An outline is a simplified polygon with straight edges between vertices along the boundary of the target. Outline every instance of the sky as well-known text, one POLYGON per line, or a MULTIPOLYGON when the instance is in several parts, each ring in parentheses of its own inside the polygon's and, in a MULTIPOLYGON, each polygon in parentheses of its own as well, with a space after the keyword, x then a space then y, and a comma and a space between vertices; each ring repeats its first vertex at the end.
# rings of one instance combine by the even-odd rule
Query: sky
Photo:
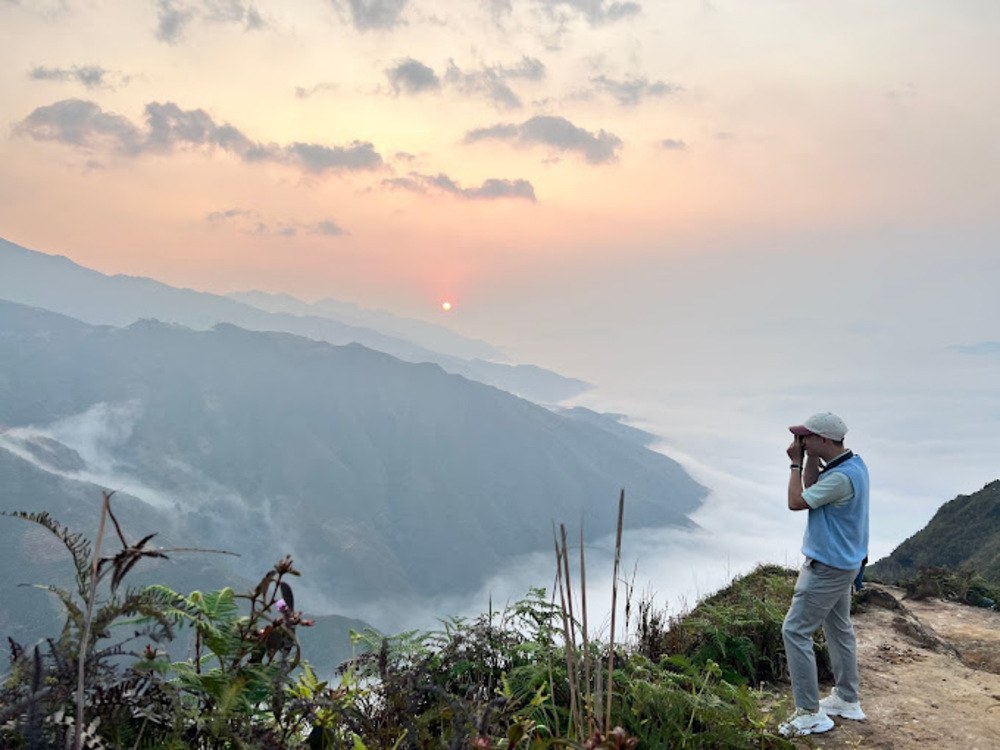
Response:
POLYGON ((550 279, 568 267, 599 278, 606 267, 668 261, 740 246, 796 243, 803 235, 860 232, 887 226, 936 229, 979 225, 991 217, 997 196, 995 131, 1000 115, 997 38, 1000 10, 994 2, 736 2, 597 0, 298 0, 292 3, 230 0, 0 0, 0 99, 2 106, 0 217, 6 238, 110 272, 150 275, 172 283, 223 291, 270 286, 308 298, 335 294, 420 314, 450 297, 457 307, 482 308, 516 296, 529 275, 550 279))
MULTIPOLYGON (((503 347, 514 360, 546 366, 595 384, 577 403, 621 413, 662 438, 659 446, 714 490, 698 522, 730 556, 704 546, 717 571, 693 581, 700 591, 715 584, 720 559, 727 571, 743 569, 764 550, 781 561, 794 556, 803 519, 783 511, 787 426, 816 411, 837 410, 852 428, 847 441, 868 459, 873 475, 873 553, 884 554, 927 522, 941 502, 995 480, 1000 449, 1000 257, 996 245, 1000 191, 1000 5, 992 0, 841 2, 657 0, 304 0, 254 3, 232 0, 0 0, 0 237, 108 273, 150 276, 171 284, 220 293, 258 289, 314 300, 328 296, 439 323, 503 347)), ((680 591, 656 535, 634 539, 658 588, 680 591)))

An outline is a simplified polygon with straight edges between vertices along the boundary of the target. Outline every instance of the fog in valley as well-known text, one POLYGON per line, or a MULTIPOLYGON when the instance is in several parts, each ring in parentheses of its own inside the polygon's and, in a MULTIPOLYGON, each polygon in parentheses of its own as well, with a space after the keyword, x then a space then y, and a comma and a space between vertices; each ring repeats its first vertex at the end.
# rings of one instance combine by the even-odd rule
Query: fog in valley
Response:
MULTIPOLYGON (((556 298, 540 287, 501 313, 478 318, 474 304, 467 313, 427 320, 501 349, 511 363, 540 365, 593 386, 560 406, 582 406, 647 431, 651 447, 679 463, 709 493, 690 517, 694 529, 651 520, 624 533, 619 598, 621 628, 625 629, 624 601, 648 598, 674 614, 762 562, 797 566, 804 516, 785 510, 787 426, 819 410, 842 414, 850 428, 846 443, 868 461, 873 476, 871 559, 879 559, 926 523, 941 504, 959 493, 971 493, 996 477, 996 455, 1000 454, 1000 355, 994 323, 1000 316, 993 286, 1000 273, 986 237, 963 237, 947 260, 897 265, 887 247, 904 242, 944 242, 945 238, 903 236, 889 232, 856 243, 824 241, 825 254, 802 257, 793 245, 748 259, 692 255, 668 267, 607 275, 598 286, 572 278, 556 298), (828 266, 843 272, 829 279, 828 266)), ((533 587, 552 589, 555 565, 552 549, 510 555, 474 587, 452 593, 393 593, 337 597, 309 578, 330 576, 330 570, 310 570, 311 555, 298 556, 280 499, 261 504, 177 457, 164 454, 157 479, 121 458, 145 407, 137 401, 102 403, 50 422, 10 428, 0 436, 0 446, 42 471, 135 496, 170 519, 179 511, 213 508, 220 518, 232 512, 270 530, 257 539, 259 554, 293 554, 303 566, 300 601, 312 612, 357 616, 388 632, 435 627, 448 616, 471 616, 519 599, 533 587)), ((591 621, 608 625, 617 490, 608 486, 605 511, 589 514, 585 549, 591 621)), ((533 501, 528 520, 546 539, 561 522, 576 548, 582 521, 571 496, 533 501)), ((408 537, 396 551, 404 565, 408 555, 433 556, 457 568, 468 564, 467 551, 408 537)), ((633 488, 623 481, 628 519, 633 488)), ((216 543, 240 546, 239 534, 216 543)))
MULTIPOLYGON (((556 296, 541 287, 509 307, 508 316, 476 322, 482 335, 514 354, 598 385, 573 401, 594 409, 627 415, 628 421, 661 437, 654 447, 681 462, 694 478, 712 490, 705 503, 693 516, 699 532, 647 530, 625 534, 623 570, 673 612, 765 561, 797 567, 805 517, 785 509, 787 426, 827 409, 841 415, 850 427, 845 443, 865 458, 872 475, 871 560, 879 559, 924 526, 944 501, 979 490, 1000 473, 1000 297, 996 294, 1000 257, 994 251, 996 234, 985 230, 954 235, 886 230, 865 235, 832 232, 825 238, 796 238, 757 253, 692 254, 669 266, 622 269, 583 289, 570 273, 556 296)), ((612 540, 591 550, 591 603, 609 600, 612 540)), ((527 563, 507 579, 494 581, 495 590, 516 597, 530 579, 545 584, 527 563)), ((554 569, 551 556, 534 564, 554 569)))

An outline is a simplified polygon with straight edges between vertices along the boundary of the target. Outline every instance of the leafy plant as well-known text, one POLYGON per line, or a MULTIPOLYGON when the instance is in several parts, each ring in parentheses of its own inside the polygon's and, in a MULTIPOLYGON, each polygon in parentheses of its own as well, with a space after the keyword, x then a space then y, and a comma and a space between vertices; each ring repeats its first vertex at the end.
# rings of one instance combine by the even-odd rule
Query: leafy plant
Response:
POLYGON ((177 550, 151 547, 152 533, 130 545, 110 507, 112 493, 104 493, 97 539, 94 546, 80 534, 73 533, 45 513, 6 513, 49 530, 69 552, 77 574, 75 592, 51 585, 38 585, 58 598, 67 616, 60 635, 28 653, 18 644, 11 642, 11 667, 0 692, 0 717, 7 722, 0 730, 2 746, 96 748, 108 746, 155 747, 283 747, 286 740, 301 730, 307 714, 284 711, 289 676, 301 659, 295 628, 312 624, 294 609, 293 591, 285 578, 299 575, 288 556, 274 566, 251 593, 239 598, 231 589, 183 596, 161 585, 129 590, 123 585, 127 576, 143 558, 163 558, 177 550), (160 646, 171 640, 179 627, 187 626, 195 631, 195 659, 170 664, 160 646), (111 522, 121 546, 113 555, 100 555, 107 520, 111 522), (249 601, 249 615, 240 616, 237 599, 249 601))
POLYGON ((192 720, 184 735, 204 746, 267 739, 279 746, 300 729, 301 717, 288 714, 286 688, 300 660, 301 652, 296 636, 296 627, 312 625, 294 607, 294 593, 286 578, 300 575, 287 555, 267 573, 253 591, 246 595, 237 595, 229 588, 207 593, 196 591, 186 597, 161 586, 150 587, 163 595, 168 604, 166 613, 176 624, 192 627, 195 635, 193 660, 167 664, 153 660, 146 668, 164 673, 172 686, 177 688, 192 720), (243 616, 240 611, 239 598, 249 602, 249 613, 243 616))
POLYGON ((76 591, 49 585, 36 585, 58 597, 67 616, 59 638, 47 640, 47 650, 35 649, 29 656, 18 644, 12 644, 12 669, 3 691, 16 702, 29 701, 31 706, 24 731, 33 742, 42 737, 59 738, 66 734, 65 744, 74 749, 83 747, 85 738, 91 747, 98 742, 95 733, 106 715, 110 696, 132 694, 137 687, 131 677, 121 675, 116 667, 120 657, 139 655, 134 649, 139 640, 162 642, 173 637, 172 623, 162 612, 163 598, 158 592, 147 590, 119 590, 126 575, 142 558, 167 558, 167 550, 150 547, 151 534, 132 544, 128 543, 110 507, 112 493, 103 493, 99 532, 94 547, 80 533, 73 533, 45 513, 12 512, 3 514, 37 524, 51 532, 70 553, 76 572, 76 591), (107 520, 113 524, 122 548, 114 555, 102 557, 100 553, 107 520), (144 624, 127 635, 119 626, 129 623, 133 618, 142 618, 144 624), (92 718, 88 721, 85 716, 87 706, 92 718), (41 723, 37 718, 40 714, 48 717, 41 723), (40 690, 43 682, 48 690, 40 690))
POLYGON ((11 667, 0 692, 0 745, 7 747, 123 748, 317 750, 383 748, 501 748, 531 750, 554 748, 787 748, 789 743, 769 733, 770 717, 760 711, 761 696, 746 684, 780 672, 780 620, 791 594, 789 572, 779 569, 759 571, 706 601, 685 618, 669 619, 640 602, 640 636, 615 643, 614 632, 605 642, 588 632, 585 563, 581 545, 578 575, 572 578, 565 528, 556 542, 556 596, 533 588, 524 599, 473 618, 450 618, 435 631, 412 631, 389 637, 370 631, 353 634, 358 652, 333 681, 321 679, 301 658, 296 630, 310 624, 296 608, 290 579, 299 575, 290 558, 281 559, 247 595, 228 589, 182 594, 160 585, 129 591, 124 582, 138 561, 169 552, 150 546, 151 535, 129 545, 111 511, 108 494, 101 513, 115 528, 122 549, 109 556, 43 514, 18 516, 49 528, 70 550, 78 573, 76 593, 43 585, 63 603, 67 621, 60 636, 29 652, 12 643, 11 667), (192 658, 171 662, 162 646, 181 630, 192 634, 192 658))

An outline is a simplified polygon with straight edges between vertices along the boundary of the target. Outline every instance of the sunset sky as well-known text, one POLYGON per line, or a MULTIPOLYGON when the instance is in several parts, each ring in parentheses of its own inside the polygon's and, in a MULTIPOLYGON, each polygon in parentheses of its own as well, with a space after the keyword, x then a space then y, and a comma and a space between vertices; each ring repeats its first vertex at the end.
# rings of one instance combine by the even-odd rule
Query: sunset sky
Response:
POLYGON ((568 268, 599 277, 606 267, 792 242, 802 235, 856 233, 887 226, 938 230, 993 222, 998 201, 1000 6, 991 1, 783 2, 560 0, 306 0, 255 3, 231 0, 0 0, 0 99, 2 106, 0 225, 7 239, 109 272, 139 274, 212 291, 263 288, 313 298, 330 295, 417 312, 435 310, 444 296, 474 308, 513 294, 528 275, 553 276, 568 268))
POLYGON ((1000 4, 994 0, 813 0, 284 0, 0 0, 0 237, 108 273, 150 276, 171 284, 221 293, 255 288, 313 300, 326 296, 440 322, 508 349, 515 356, 599 384, 592 405, 619 409, 658 431, 709 480, 720 470, 731 481, 730 502, 748 494, 781 509, 785 426, 815 411, 840 410, 877 470, 880 554, 925 523, 940 502, 993 480, 1000 443, 1000 251, 1000 4))

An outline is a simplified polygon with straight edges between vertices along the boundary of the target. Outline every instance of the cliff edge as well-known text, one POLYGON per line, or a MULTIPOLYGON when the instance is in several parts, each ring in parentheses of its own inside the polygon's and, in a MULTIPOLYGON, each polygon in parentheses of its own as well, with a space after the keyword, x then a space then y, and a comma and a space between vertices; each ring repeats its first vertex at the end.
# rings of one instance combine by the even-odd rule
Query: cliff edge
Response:
POLYGON ((796 747, 832 750, 867 748, 882 750, 924 750, 931 748, 952 748, 966 750, 1000 748, 1000 612, 937 599, 905 600, 903 589, 868 583, 855 616, 862 684, 862 704, 868 719, 858 722, 836 718, 837 727, 826 734, 797 739, 796 747))

